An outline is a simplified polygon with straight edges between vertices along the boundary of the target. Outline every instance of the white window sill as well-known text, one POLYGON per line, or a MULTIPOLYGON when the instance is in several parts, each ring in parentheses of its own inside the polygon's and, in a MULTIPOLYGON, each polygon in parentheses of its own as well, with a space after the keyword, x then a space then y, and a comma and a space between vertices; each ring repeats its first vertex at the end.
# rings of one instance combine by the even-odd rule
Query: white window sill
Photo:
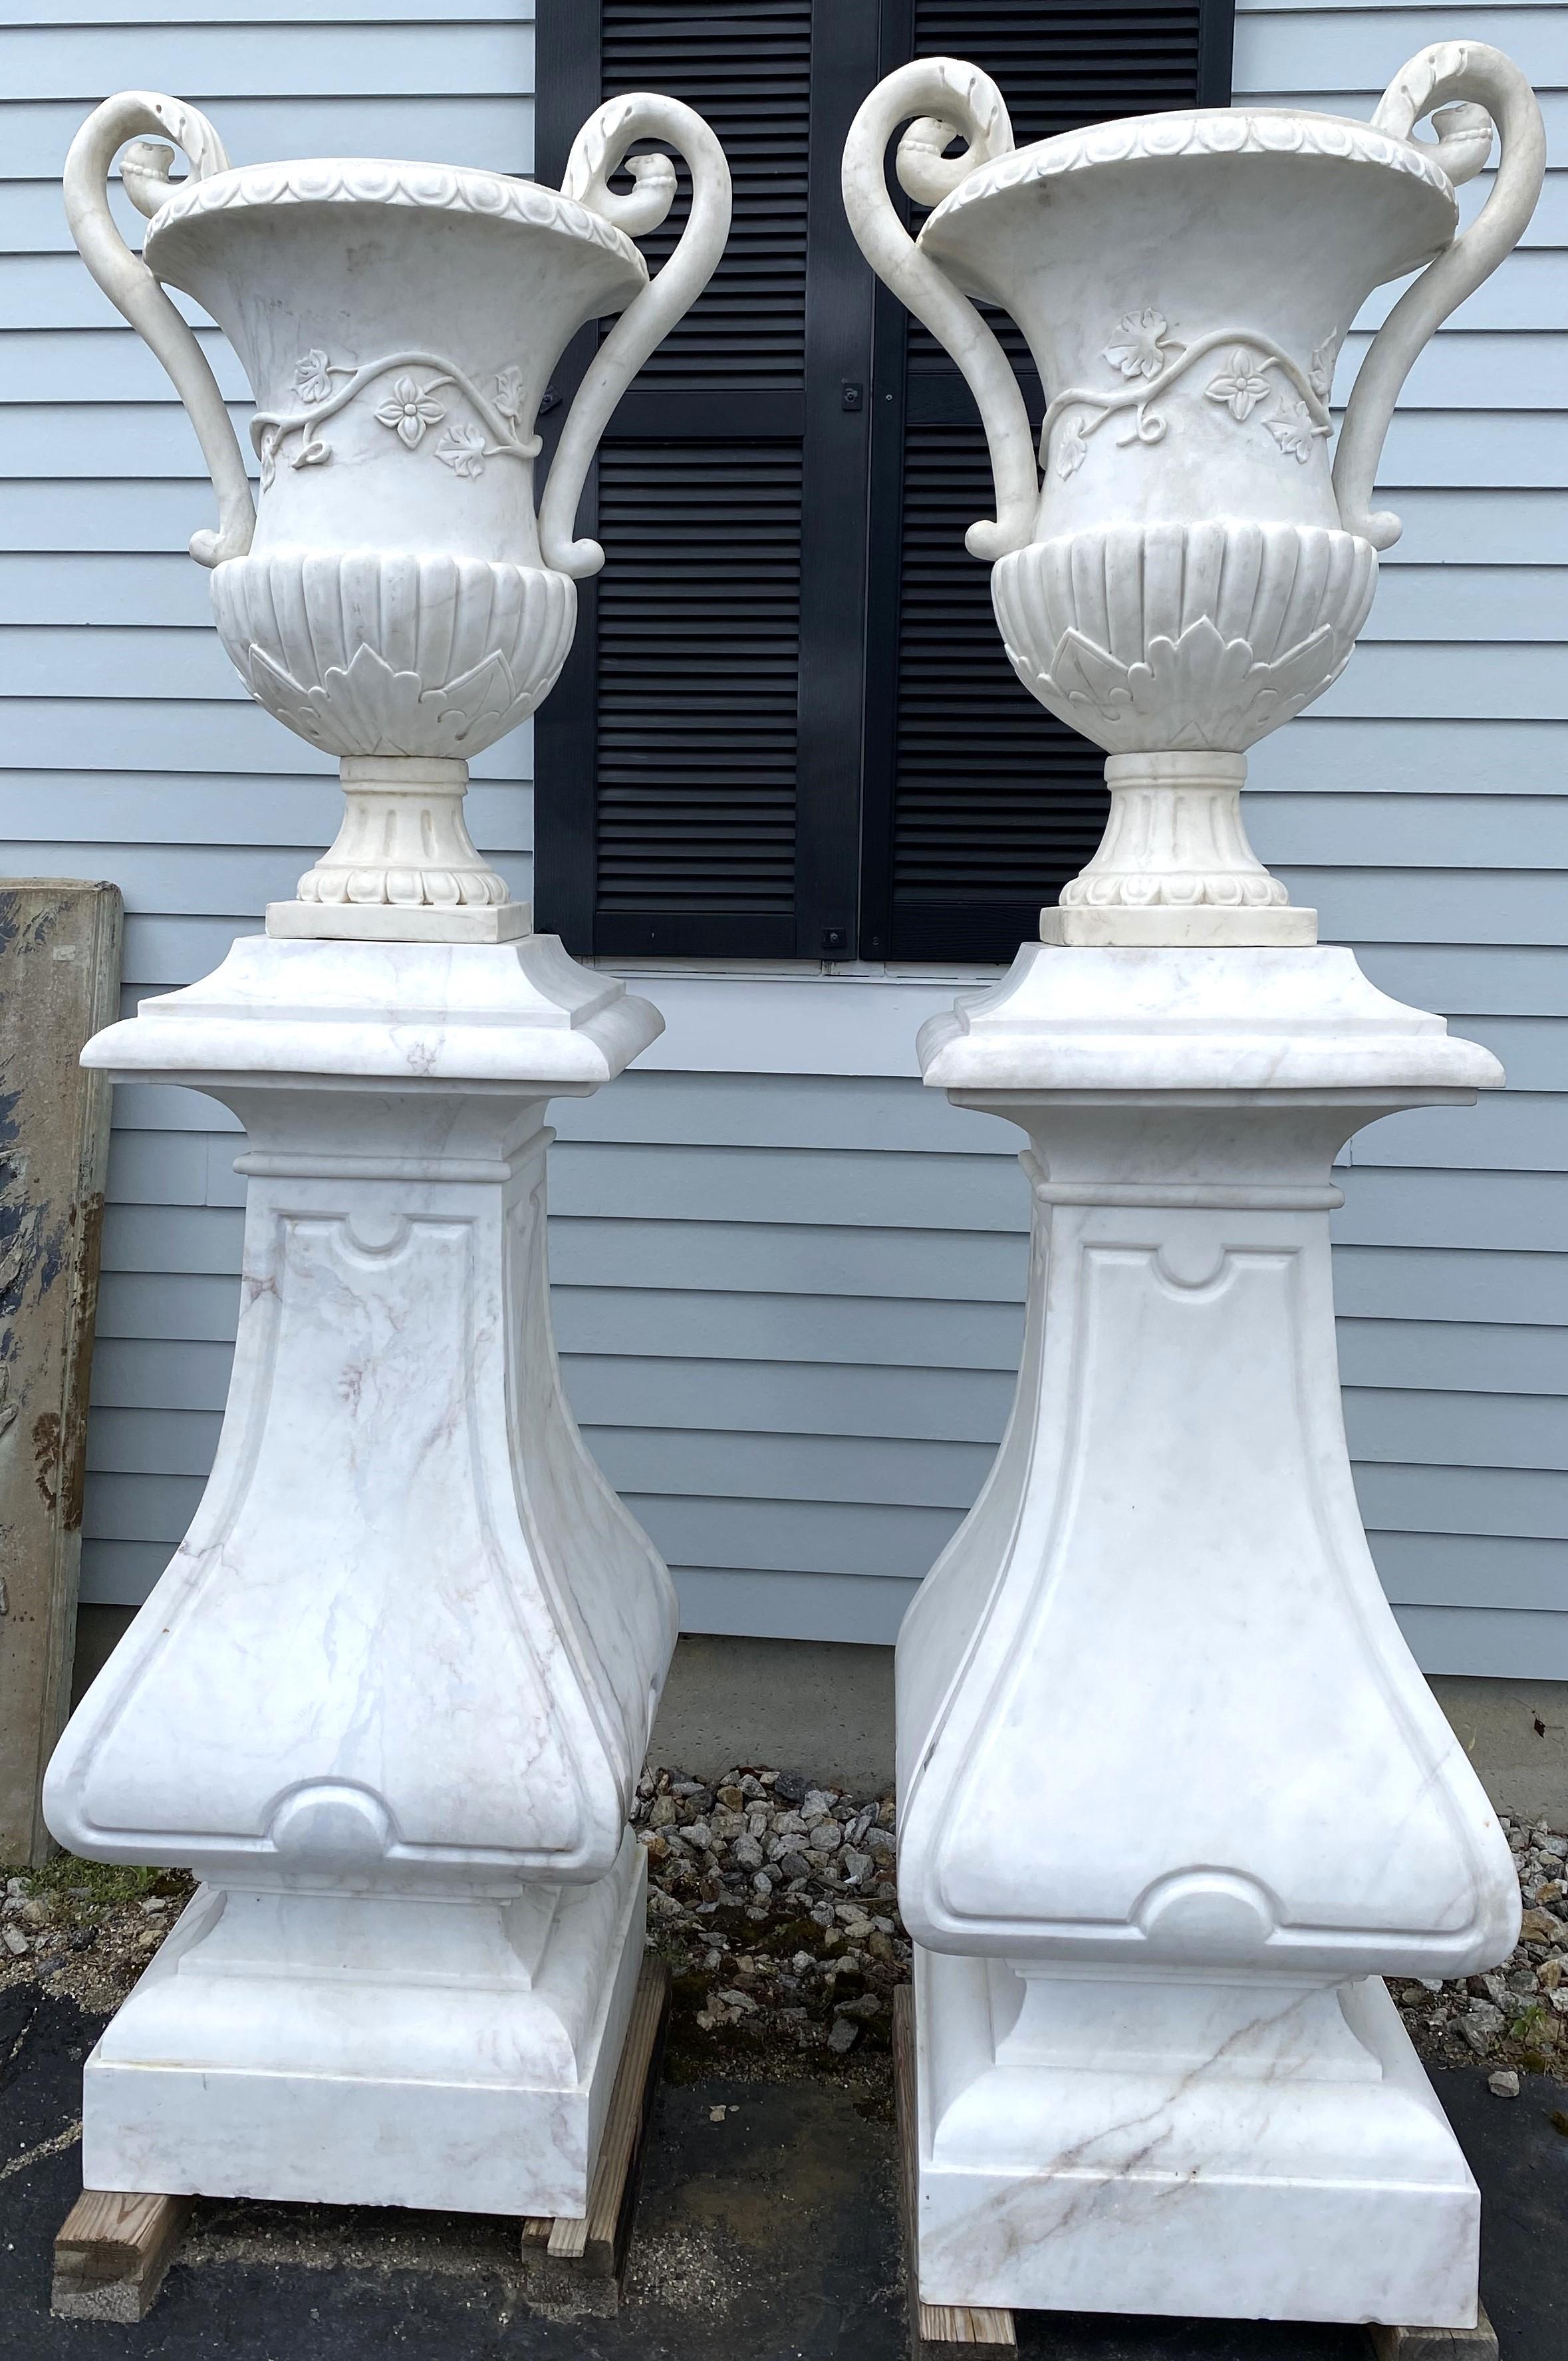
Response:
POLYGON ((819 967, 802 962, 669 961, 618 959, 593 961, 652 999, 665 1017, 666 1032, 637 1060, 640 1070, 842 1077, 918 1076, 915 1038, 926 1018, 951 1008, 957 994, 985 990, 1005 972, 1001 966, 904 967, 868 963, 819 967))

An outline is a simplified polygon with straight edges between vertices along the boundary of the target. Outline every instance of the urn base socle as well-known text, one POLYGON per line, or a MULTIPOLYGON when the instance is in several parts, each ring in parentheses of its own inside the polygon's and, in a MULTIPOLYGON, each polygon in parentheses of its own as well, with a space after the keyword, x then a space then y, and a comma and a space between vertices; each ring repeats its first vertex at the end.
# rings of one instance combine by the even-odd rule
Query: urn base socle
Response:
POLYGON ((1301 947, 1317 941, 1316 911, 1290 907, 1285 886, 1260 863, 1246 837, 1240 799, 1246 774, 1246 757, 1238 752, 1113 753, 1104 763, 1111 807, 1102 840, 1084 870, 1063 887, 1059 906, 1041 912, 1040 939, 1045 943, 1082 947, 1199 948, 1301 947))
POLYGON ((531 906, 510 903, 505 881, 484 862, 469 835, 463 812, 468 767, 463 760, 397 756, 345 757, 339 763, 345 807, 337 837, 326 853, 301 880, 295 902, 269 905, 266 931, 276 939, 491 943, 516 940, 532 932, 531 906))

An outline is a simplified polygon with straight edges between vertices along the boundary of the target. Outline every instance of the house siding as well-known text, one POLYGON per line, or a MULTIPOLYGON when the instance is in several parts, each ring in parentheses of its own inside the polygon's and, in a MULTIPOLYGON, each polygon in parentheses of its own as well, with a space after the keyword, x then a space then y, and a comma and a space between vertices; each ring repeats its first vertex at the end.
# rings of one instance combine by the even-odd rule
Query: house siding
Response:
MULTIPOLYGON (((1568 8, 1246 8, 1237 20, 1236 91, 1365 115, 1391 72, 1428 40, 1479 35, 1513 53, 1542 87, 1555 164, 1532 236, 1418 365, 1390 438, 1383 495, 1406 519, 1357 658, 1324 704, 1257 752, 1248 820, 1259 851, 1387 991, 1442 1011, 1505 1060, 1510 1090, 1478 1107, 1392 1117, 1353 1144, 1335 1245, 1347 1425, 1379 1571, 1429 1671, 1568 1676, 1568 952, 1565 949, 1568 445, 1562 413, 1568 307, 1568 8)), ((155 362, 104 302, 69 247, 57 187, 66 145, 89 106, 115 87, 170 87, 211 112, 233 154, 398 153, 529 170, 532 31, 513 0, 464 0, 463 9, 319 0, 297 23, 260 25, 214 0, 173 0, 149 26, 132 8, 32 3, 0 39, 0 864, 15 873, 114 877, 126 894, 126 1004, 202 975, 294 880, 334 830, 339 794, 327 764, 247 701, 211 629, 206 581, 183 551, 213 509, 193 437, 155 362)), ((1019 1351, 1027 1203, 1012 1127, 923 1093, 906 1045, 861 1072, 680 1072, 653 1059, 590 1102, 560 1104, 552 1172, 554 1311, 569 1391, 592 1447, 675 1568, 688 1629, 875 1642, 890 1640, 914 1587, 972 1499, 1001 1433, 1019 1351)), ((136 1086, 117 1092, 91 1430, 82 1596, 115 1603, 143 1598, 190 1521, 214 1449, 234 1334, 243 1193, 233 1121, 194 1093, 136 1086)), ((516 895, 529 890, 528 730, 477 763, 470 820, 516 895)), ((204 335, 239 418, 247 390, 214 330, 204 335)), ((1352 336, 1340 392, 1366 342, 1352 336)))

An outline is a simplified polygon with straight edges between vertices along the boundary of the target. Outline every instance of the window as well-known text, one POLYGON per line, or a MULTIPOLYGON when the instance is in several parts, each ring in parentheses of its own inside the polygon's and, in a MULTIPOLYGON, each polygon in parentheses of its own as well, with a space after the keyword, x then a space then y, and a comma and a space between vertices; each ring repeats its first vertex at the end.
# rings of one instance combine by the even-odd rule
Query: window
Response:
MULTIPOLYGON (((589 483, 580 524, 605 545, 607 568, 582 590, 579 631, 565 673, 535 722, 537 918, 583 955, 1003 961, 1098 843, 1105 807, 1100 752, 1039 708, 1011 673, 991 615, 988 567, 966 555, 963 529, 992 505, 984 438, 962 378, 933 341, 875 281, 853 241, 839 197, 839 158, 851 117, 873 82, 911 56, 951 53, 981 65, 1002 86, 1019 146, 1086 122, 1229 98, 1231 0, 539 0, 538 171, 557 181, 577 126, 600 98, 640 88, 670 91, 706 115, 726 148, 736 185, 731 243, 709 287, 622 400, 589 483)), ((598 332, 585 332, 564 360, 544 431, 557 425, 598 332)), ((1044 400, 1022 340, 1003 331, 1036 421, 1044 400)), ((685 218, 682 200, 645 252, 660 259, 685 218)))

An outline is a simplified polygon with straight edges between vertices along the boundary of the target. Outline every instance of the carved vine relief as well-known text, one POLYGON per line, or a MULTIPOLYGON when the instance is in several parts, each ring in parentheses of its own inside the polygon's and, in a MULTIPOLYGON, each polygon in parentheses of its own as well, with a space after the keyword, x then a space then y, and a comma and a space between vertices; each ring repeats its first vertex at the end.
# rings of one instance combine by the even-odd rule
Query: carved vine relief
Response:
POLYGON ((530 462, 543 448, 539 437, 521 431, 525 397, 521 368, 509 365, 496 374, 494 400, 487 398, 460 368, 439 356, 415 352, 397 353, 365 365, 334 364, 323 348, 313 347, 296 362, 292 387, 303 407, 292 412, 257 412, 249 430, 260 462, 260 485, 264 492, 273 480, 281 445, 292 434, 303 438, 289 458, 293 469, 328 463, 334 446, 315 430, 376 380, 393 379, 373 415, 409 451, 418 450, 430 428, 445 425, 433 445, 434 456, 461 478, 472 480, 482 475, 487 459, 501 456, 530 462), (450 419, 446 405, 434 398, 450 389, 466 401, 478 419, 450 419))
POLYGON ((1273 340, 1257 333, 1230 329, 1212 332, 1185 346, 1179 342, 1164 314, 1152 305, 1124 314, 1102 356, 1128 383, 1113 391, 1071 387, 1055 396, 1041 429, 1040 457, 1044 466, 1053 426, 1062 423, 1056 456, 1057 474, 1064 480, 1075 474, 1089 456, 1088 441, 1111 416, 1130 416, 1130 431, 1117 436, 1118 447, 1162 442, 1169 421, 1155 402, 1201 360, 1223 351, 1224 363, 1202 389, 1207 399, 1222 406, 1237 424, 1245 424, 1266 401, 1275 405, 1263 421, 1282 454, 1306 464, 1314 442, 1332 433, 1327 401, 1342 331, 1336 331, 1314 350, 1306 372, 1273 340))

